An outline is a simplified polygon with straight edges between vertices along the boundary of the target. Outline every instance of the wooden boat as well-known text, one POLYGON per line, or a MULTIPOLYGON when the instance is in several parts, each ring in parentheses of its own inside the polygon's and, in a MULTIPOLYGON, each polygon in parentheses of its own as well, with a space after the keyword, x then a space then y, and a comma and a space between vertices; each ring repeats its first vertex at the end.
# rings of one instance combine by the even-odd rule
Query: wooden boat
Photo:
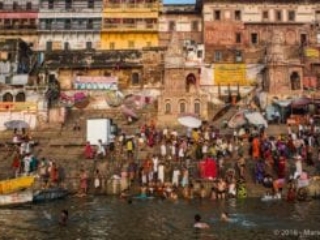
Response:
POLYGON ((21 177, 20 177, 12 179, 0 181, 0 195, 3 194, 7 194, 19 191, 19 190, 29 188, 33 185, 35 180, 35 176, 23 176, 21 177))
POLYGON ((34 194, 33 198, 33 202, 45 202, 63 198, 67 196, 68 195, 68 191, 66 189, 60 188, 48 188, 50 189, 45 189, 36 191, 34 194))
POLYGON ((13 193, 5 194, 1 194, 0 197, 0 206, 8 206, 19 205, 32 202, 33 198, 33 194, 32 190, 28 189, 26 190, 18 191, 13 193))

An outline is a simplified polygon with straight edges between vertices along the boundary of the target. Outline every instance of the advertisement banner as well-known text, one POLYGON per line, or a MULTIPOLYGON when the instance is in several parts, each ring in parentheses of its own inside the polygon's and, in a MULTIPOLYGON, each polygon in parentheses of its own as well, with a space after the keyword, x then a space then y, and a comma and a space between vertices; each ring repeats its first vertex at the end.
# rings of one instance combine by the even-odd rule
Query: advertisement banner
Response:
POLYGON ((118 81, 117 77, 94 76, 93 76, 79 76, 75 78, 74 83, 74 89, 79 90, 114 90, 114 91, 118 90, 118 81))
POLYGON ((0 112, 9 112, 7 111, 18 112, 23 111, 36 112, 37 110, 37 103, 31 102, 0 102, 0 112))
POLYGON ((309 58, 319 58, 320 54, 319 55, 319 50, 314 48, 312 48, 308 47, 310 48, 306 48, 304 52, 305 56, 309 58))
POLYGON ((244 64, 215 64, 214 67, 214 75, 215 85, 248 85, 248 83, 246 75, 246 65, 244 64))

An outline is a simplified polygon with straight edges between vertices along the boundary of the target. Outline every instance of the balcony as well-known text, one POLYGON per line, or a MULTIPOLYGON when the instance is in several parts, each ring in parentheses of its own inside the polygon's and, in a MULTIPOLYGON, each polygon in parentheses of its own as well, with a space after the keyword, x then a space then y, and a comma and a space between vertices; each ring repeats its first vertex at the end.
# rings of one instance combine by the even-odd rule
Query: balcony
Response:
POLYGON ((158 3, 144 3, 138 4, 140 3, 134 4, 126 3, 128 4, 122 3, 110 3, 104 7, 104 12, 127 12, 125 11, 132 12, 154 12, 152 11, 158 12, 159 5, 158 4, 158 3))
POLYGON ((85 24, 80 26, 79 25, 75 25, 55 24, 47 25, 49 24, 40 24, 39 27, 38 32, 80 32, 100 32, 101 30, 100 24, 90 25, 85 24))
POLYGON ((128 23, 123 24, 119 23, 105 23, 103 26, 103 27, 102 31, 107 32, 150 32, 157 32, 158 30, 158 25, 154 23, 143 23, 145 24, 138 23, 126 24, 128 23))
POLYGON ((19 5, 15 7, 13 7, 13 4, 4 4, 3 4, 1 9, 0 7, 0 12, 38 12, 39 8, 39 5, 37 4, 33 4, 29 6, 25 5, 27 4, 21 5, 19 5))
POLYGON ((0 25, 0 30, 1 34, 3 34, 8 33, 6 34, 16 33, 18 34, 32 32, 36 33, 37 27, 37 25, 0 25))

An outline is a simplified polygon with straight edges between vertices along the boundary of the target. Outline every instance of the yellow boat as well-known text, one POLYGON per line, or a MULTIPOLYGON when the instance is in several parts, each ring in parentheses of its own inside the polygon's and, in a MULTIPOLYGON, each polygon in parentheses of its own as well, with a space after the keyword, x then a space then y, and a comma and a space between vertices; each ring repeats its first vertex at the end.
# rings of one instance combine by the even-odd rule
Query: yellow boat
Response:
POLYGON ((22 189, 31 187, 34 184, 35 180, 35 176, 24 176, 20 177, 12 179, 0 181, 0 194, 7 194, 18 191, 22 189))

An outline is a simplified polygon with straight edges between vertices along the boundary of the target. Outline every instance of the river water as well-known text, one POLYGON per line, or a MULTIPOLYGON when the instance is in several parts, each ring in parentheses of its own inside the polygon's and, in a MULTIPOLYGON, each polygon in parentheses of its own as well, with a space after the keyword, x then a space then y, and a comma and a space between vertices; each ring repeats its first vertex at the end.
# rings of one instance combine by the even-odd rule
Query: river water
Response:
POLYGON ((180 200, 176 202, 164 201, 156 199, 150 200, 135 200, 130 204, 125 201, 110 197, 98 196, 90 196, 82 199, 71 198, 54 202, 9 209, 0 209, 0 239, 21 239, 25 240, 29 239, 94 240, 104 239, 111 240, 161 240, 226 239, 245 240, 292 239, 320 239, 319 223, 320 219, 320 200, 301 203, 287 203, 283 201, 275 202, 262 202, 258 199, 230 200, 213 202, 208 200, 202 201, 198 200, 188 201, 180 200), (209 223, 210 229, 198 231, 192 228, 193 218, 198 212, 202 216, 203 221, 209 223), (59 214, 62 209, 69 209, 69 220, 67 227, 60 227, 58 223, 59 214), (232 219, 230 223, 223 223, 218 220, 222 211, 227 211, 232 219))

